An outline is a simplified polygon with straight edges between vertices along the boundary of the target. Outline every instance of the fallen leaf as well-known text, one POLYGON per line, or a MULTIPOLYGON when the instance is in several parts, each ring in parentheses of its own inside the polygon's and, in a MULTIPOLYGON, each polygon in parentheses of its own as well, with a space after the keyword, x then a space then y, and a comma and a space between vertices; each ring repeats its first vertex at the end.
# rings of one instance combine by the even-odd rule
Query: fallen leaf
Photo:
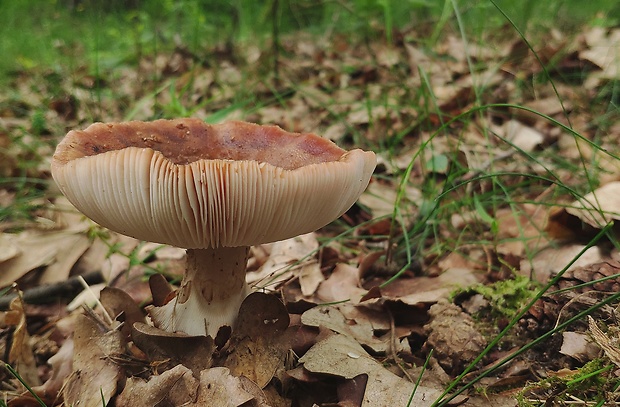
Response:
POLYGON ((319 286, 325 279, 318 261, 314 261, 303 265, 299 273, 299 280, 300 288, 302 293, 305 297, 309 297, 313 295, 316 291, 319 286))
POLYGON ((142 322, 135 322, 132 326, 131 335, 135 345, 147 355, 148 359, 157 369, 162 371, 174 366, 182 365, 191 370, 196 377, 199 377, 201 371, 212 366, 213 354, 215 350, 214 340, 209 336, 190 336, 181 332, 171 332, 165 331, 142 322))
POLYGON ((77 317, 75 326, 74 341, 73 373, 67 380, 63 392, 64 400, 67 405, 79 405, 85 407, 100 407, 107 404, 116 393, 120 379, 124 379, 124 372, 111 358, 111 356, 123 354, 124 350, 122 335, 120 331, 106 329, 89 315, 81 314, 77 317))
POLYGON ((23 301, 19 295, 10 302, 10 310, 5 312, 0 315, 0 325, 5 327, 10 326, 14 328, 8 352, 8 361, 25 382, 32 386, 40 385, 41 382, 37 371, 37 367, 33 352, 30 336, 27 330, 26 318, 23 301))
POLYGON ((577 217, 584 222, 595 228, 599 229, 603 227, 613 220, 620 220, 620 182, 611 182, 586 195, 581 199, 568 206, 565 210, 570 214, 577 217))
POLYGON ((319 245, 314 232, 281 241, 276 242, 271 245, 271 249, 269 257, 256 271, 246 273, 246 283, 260 287, 266 286, 275 287, 291 278, 306 262, 314 262, 314 255, 318 250, 319 245))
POLYGON ((357 342, 370 348, 377 354, 381 354, 385 355, 391 348, 391 344, 389 340, 383 340, 374 335, 376 330, 387 331, 390 327, 389 316, 385 313, 372 313, 368 310, 358 308, 352 305, 344 304, 335 306, 315 307, 303 313, 301 317, 301 321, 305 326, 323 327, 343 335, 346 335, 356 340, 357 342))
POLYGON ((88 308, 93 308, 98 304, 98 300, 101 291, 107 287, 107 283, 101 283, 97 284, 93 284, 84 289, 72 299, 70 303, 66 307, 69 312, 74 311, 84 306, 88 308))
POLYGON ((600 348, 596 345, 588 333, 580 332, 567 331, 562 334, 563 339, 561 347, 559 351, 560 353, 571 357, 582 363, 585 363, 597 357, 600 352, 600 348))
POLYGON ((316 292, 316 295, 320 301, 327 302, 335 302, 349 300, 354 303, 358 303, 367 290, 360 287, 360 273, 358 268, 344 263, 338 263, 330 276, 320 284, 316 292))
POLYGON ((537 281, 543 283, 547 282, 565 268, 574 260, 575 260, 567 270, 568 271, 574 270, 578 268, 601 262, 604 258, 600 247, 594 246, 588 248, 584 245, 576 244, 569 244, 558 247, 550 247, 538 253, 531 260, 525 259, 521 261, 520 269, 520 273, 524 275, 531 276, 537 281), (586 249, 576 261, 575 258, 585 249, 586 249))
POLYGON ((383 298, 389 301, 397 301, 411 306, 419 304, 432 304, 437 302, 443 298, 447 298, 452 291, 460 287, 467 287, 479 283, 479 273, 472 269, 455 267, 448 269, 436 277, 419 277, 407 279, 402 278, 382 288, 383 298))
POLYGON ((539 131, 516 120, 508 120, 501 126, 492 126, 492 130, 511 143, 518 148, 526 152, 531 152, 544 141, 544 136, 539 131))
POLYGON ((162 405, 178 406, 187 405, 195 405, 195 401, 198 393, 198 379, 193 376, 191 370, 182 365, 178 365, 158 375, 151 376, 148 381, 138 377, 129 377, 123 390, 116 399, 116 406, 121 407, 150 407, 162 405))
POLYGON ((363 401, 368 378, 368 374, 361 374, 352 379, 346 380, 342 383, 338 383, 337 392, 339 402, 338 405, 344 407, 356 407, 361 405, 363 401))
MULTIPOLYGON (((3 233, 0 236, 0 246, 2 249, 0 252, 0 263, 4 262, 13 258, 20 255, 21 251, 15 241, 13 234, 3 233)), ((2 283, 0 281, 0 286, 2 283)))
POLYGON ((344 335, 335 334, 330 336, 314 345, 300 360, 305 369, 313 373, 330 375, 347 379, 352 379, 360 375, 367 374, 368 378, 361 407, 383 407, 406 406, 412 395, 412 401, 410 405, 418 407, 431 406, 434 400, 441 394, 441 390, 419 385, 414 395, 414 384, 390 372, 368 354, 355 340, 344 335))
POLYGON ((620 29, 612 29, 609 31, 602 27, 598 26, 590 29, 584 36, 588 49, 582 50, 579 54, 580 58, 590 61, 601 68, 601 72, 594 75, 597 78, 612 79, 616 79, 620 78, 620 70, 617 63, 620 59, 620 29))
POLYGON ((130 336, 134 323, 139 322, 144 322, 145 318, 144 314, 140 308, 126 292, 120 289, 112 287, 106 287, 101 291, 100 298, 101 303, 112 318, 123 324, 120 328, 121 332, 128 338, 130 336))
POLYGON ((525 253, 535 253, 549 244, 549 239, 544 232, 545 223, 549 212, 547 208, 533 205, 522 205, 518 209, 515 207, 499 209, 495 214, 498 229, 497 238, 500 242, 497 247, 497 252, 502 254, 509 255, 521 256, 525 253))
POLYGON ((47 282, 61 281, 67 278, 75 260, 88 248, 88 239, 84 234, 64 231, 50 231, 29 230, 16 235, 4 234, 4 239, 8 239, 11 245, 19 247, 20 253, 0 263, 0 286, 6 286, 16 281, 30 271, 42 266, 48 266, 60 261, 60 266, 52 268, 53 274, 49 274, 46 278, 47 282), (68 263, 62 259, 69 259, 68 263))
POLYGON ((74 344, 72 339, 66 339, 56 354, 49 358, 47 362, 52 367, 52 373, 48 380, 40 386, 33 387, 33 390, 43 399, 51 404, 57 399, 66 378, 70 376, 73 370, 73 364, 72 362, 74 350, 74 344))
POLYGON ((246 391, 240 378, 231 375, 229 369, 224 367, 217 367, 201 371, 200 377, 200 384, 196 403, 188 404, 192 406, 200 407, 205 406, 232 407, 238 407, 254 398, 251 393, 246 391))
POLYGON ((229 346, 230 352, 223 365, 228 367, 234 376, 245 376, 261 388, 265 387, 271 380, 278 368, 283 368, 285 358, 291 346, 292 336, 289 328, 289 315, 281 301, 274 296, 261 293, 253 293, 248 296, 241 305, 238 318, 235 324, 229 346))

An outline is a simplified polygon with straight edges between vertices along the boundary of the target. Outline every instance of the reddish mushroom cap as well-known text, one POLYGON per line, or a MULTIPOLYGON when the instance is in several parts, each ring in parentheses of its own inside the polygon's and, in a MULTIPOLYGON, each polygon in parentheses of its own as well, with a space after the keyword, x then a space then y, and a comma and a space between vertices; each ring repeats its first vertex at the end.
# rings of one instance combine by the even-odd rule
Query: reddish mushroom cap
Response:
POLYGON ((345 151, 330 141, 313 134, 289 133, 276 126, 263 126, 242 122, 229 122, 217 125, 209 125, 197 119, 177 119, 148 122, 96 123, 84 130, 71 130, 58 146, 52 160, 52 174, 60 189, 77 208, 96 222, 110 229, 139 239, 187 248, 254 245, 288 238, 318 229, 342 215, 357 199, 366 187, 376 164, 375 153, 359 150, 345 151))

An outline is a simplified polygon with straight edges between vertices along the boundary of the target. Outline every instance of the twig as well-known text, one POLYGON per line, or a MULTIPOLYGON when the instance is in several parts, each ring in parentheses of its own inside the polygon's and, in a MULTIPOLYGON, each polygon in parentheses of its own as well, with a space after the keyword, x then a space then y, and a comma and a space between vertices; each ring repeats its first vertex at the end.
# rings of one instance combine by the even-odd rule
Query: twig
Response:
MULTIPOLYGON (((28 304, 42 304, 54 302, 60 297, 69 297, 74 295, 82 290, 82 285, 79 279, 82 278, 86 283, 91 285, 103 282, 104 278, 101 271, 88 272, 82 276, 78 276, 72 277, 64 281, 58 283, 43 285, 24 290, 23 295, 24 302, 28 304)), ((9 309, 9 305, 14 298, 17 297, 17 293, 11 293, 4 296, 0 297, 0 310, 4 311, 9 309)))
POLYGON ((80 283, 84 289, 84 290, 88 292, 95 301, 100 308, 105 319, 109 326, 112 326, 113 320, 109 314, 106 309, 100 301, 97 295, 92 290, 90 286, 81 275, 78 275, 77 278, 80 283))
POLYGON ((397 354, 397 343, 395 322, 391 310, 388 309, 387 312, 390 322, 390 352, 393 359, 396 364, 403 373, 411 383, 416 383, 416 380, 414 380, 403 366, 402 367, 401 361, 397 354))

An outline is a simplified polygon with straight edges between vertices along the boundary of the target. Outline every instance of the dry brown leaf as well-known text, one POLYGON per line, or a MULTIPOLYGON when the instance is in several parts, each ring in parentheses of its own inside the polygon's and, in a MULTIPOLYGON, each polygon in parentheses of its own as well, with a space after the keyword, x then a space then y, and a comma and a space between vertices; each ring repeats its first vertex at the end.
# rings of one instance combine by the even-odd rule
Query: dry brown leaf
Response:
POLYGON ((213 354, 215 350, 214 340, 208 336, 192 336, 179 332, 172 333, 146 324, 142 322, 137 322, 132 325, 131 335, 135 345, 145 353, 150 361, 163 370, 171 366, 182 365, 191 370, 197 378, 201 371, 212 366, 213 354))
POLYGON ((118 322, 124 324, 120 328, 121 332, 127 337, 129 337, 134 323, 139 322, 144 322, 145 318, 144 314, 140 308, 126 292, 120 289, 112 287, 104 287, 100 294, 100 301, 110 316, 118 322))
MULTIPOLYGON (((521 261, 520 269, 520 273, 524 275, 531 276, 536 280, 544 284, 556 275, 568 265, 587 246, 578 244, 571 244, 556 248, 550 247, 538 253, 531 260, 525 259, 521 261)), ((604 258, 601 250, 598 246, 594 246, 587 249, 567 270, 567 271, 601 262, 604 258)))
POLYGON ((0 252, 0 263, 4 262, 13 258, 20 255, 21 251, 15 241, 13 234, 2 233, 0 236, 0 246, 2 249, 0 252))
POLYGON ((518 148, 526 152, 531 152, 544 141, 544 136, 539 131, 516 120, 508 120, 500 126, 491 126, 491 129, 518 148))
POLYGON ((70 376, 72 372, 72 362, 74 349, 73 340, 69 338, 64 341, 58 352, 48 359, 47 363, 51 365, 52 373, 46 382, 39 386, 33 387, 34 392, 38 395, 50 406, 58 397, 66 378, 70 376))
MULTIPOLYGON (((347 336, 335 334, 330 336, 314 345, 300 360, 305 369, 313 373, 326 374, 347 379, 352 379, 363 374, 368 374, 368 379, 361 407, 383 407, 406 406, 414 389, 414 384, 390 372, 374 359, 353 339, 347 336)), ((414 395, 410 405, 418 407, 430 406, 441 393, 441 389, 435 389, 420 385, 414 395)))
POLYGON ((94 308, 98 303, 98 299, 102 290, 107 287, 107 283, 101 283, 97 284, 93 284, 84 289, 72 299, 70 303, 66 307, 69 312, 74 311, 84 306, 88 308, 94 308))
POLYGON ((229 369, 224 367, 217 367, 201 371, 200 377, 200 383, 197 402, 188 405, 200 407, 206 406, 237 407, 253 399, 253 395, 244 389, 244 385, 240 378, 231 375, 229 369))
POLYGON ((260 287, 268 286, 272 288, 291 278, 306 260, 309 262, 314 262, 314 255, 318 250, 319 245, 314 232, 277 242, 271 244, 271 249, 269 258, 261 265, 257 271, 246 273, 246 283, 260 287))
POLYGON ((597 357, 600 352, 600 348, 596 345, 588 334, 583 332, 563 332, 563 338, 561 347, 559 351, 560 353, 571 357, 582 363, 585 363, 597 357))
POLYGON ((49 282, 65 280, 68 276, 72 266, 80 255, 85 251, 89 244, 88 239, 85 234, 65 231, 57 231, 49 232, 33 230, 14 235, 5 234, 11 243, 20 248, 20 254, 0 263, 0 286, 7 286, 14 282, 33 269, 43 266, 51 265, 57 262, 62 263, 52 269, 54 274, 49 273, 45 279, 49 282))
POLYGON ((346 335, 354 339, 359 343, 367 346, 373 350, 376 354, 385 354, 390 350, 392 345, 388 339, 381 339, 375 336, 375 330, 387 331, 390 327, 389 315, 385 312, 381 313, 374 313, 369 310, 358 308, 352 305, 342 304, 341 305, 325 307, 317 306, 303 313, 301 317, 301 321, 305 326, 322 327, 327 328, 342 335, 346 335))
POLYGON ((479 282, 478 274, 473 269, 451 268, 445 271, 437 277, 418 277, 410 279, 400 279, 389 285, 382 288, 383 297, 387 300, 401 302, 411 306, 419 304, 432 304, 437 302, 443 298, 447 298, 454 289, 461 287, 468 287, 479 282))
POLYGON ((336 302, 349 300, 354 303, 358 303, 367 291, 360 287, 360 273, 358 268, 344 263, 338 263, 330 276, 320 284, 316 293, 319 300, 325 302, 336 302))
POLYGON ((549 244, 549 239, 544 232, 545 225, 549 212, 548 207, 542 207, 535 205, 526 205, 520 206, 518 211, 513 207, 500 209, 495 213, 495 217, 498 227, 497 239, 501 242, 497 247, 497 252, 506 255, 522 256, 525 252, 532 253, 538 252, 541 249, 549 244))
POLYGON ((568 213, 578 218, 582 221, 595 228, 599 229, 603 227, 613 220, 620 220, 620 182, 611 182, 584 196, 583 199, 576 201, 565 209, 568 213))
POLYGON ((246 298, 241 306, 229 345, 230 352, 224 364, 234 376, 245 376, 261 388, 265 387, 271 380, 278 368, 282 368, 292 340, 291 331, 287 329, 289 325, 289 315, 281 301, 274 296, 261 293, 253 293, 246 298))
POLYGON ((307 263, 302 266, 299 275, 299 281, 300 287, 302 294, 306 297, 312 296, 316 291, 319 286, 325 279, 318 261, 314 261, 316 262, 307 263))
POLYGON ((592 27, 584 36, 588 48, 579 53, 580 58, 590 61, 601 68, 601 72, 593 74, 591 79, 616 79, 620 78, 620 67, 618 61, 620 61, 620 29, 611 29, 608 33, 604 27, 592 27))
MULTIPOLYGON (((571 134, 563 134, 558 136, 558 145, 562 153, 564 158, 578 159, 581 163, 591 161, 597 163, 597 167, 604 170, 604 171, 597 174, 600 185, 604 185, 616 181, 620 178, 620 160, 616 159, 617 154, 610 155, 609 152, 613 153, 617 151, 615 147, 613 147, 607 151, 603 150, 599 145, 593 144, 590 140, 586 140, 576 137, 571 134)), ((580 118, 584 120, 582 116, 577 116, 577 119, 572 119, 574 127, 578 126, 574 122, 580 118)), ((589 122, 580 124, 580 127, 587 127, 589 122)), ((610 130, 610 137, 613 133, 610 130)), ((612 138, 609 142, 613 143, 612 138)), ((615 134, 619 134, 616 130, 615 134)))
POLYGON ((69 405, 79 405, 85 407, 101 407, 103 403, 107 404, 116 393, 119 381, 124 378, 124 372, 110 357, 123 354, 124 350, 122 335, 120 331, 106 329, 92 317, 88 315, 80 314, 76 320, 74 336, 73 374, 67 379, 63 392, 65 403, 69 405))
POLYGON ((147 381, 137 377, 129 377, 123 390, 116 399, 116 406, 121 407, 151 407, 161 405, 180 406, 193 404, 196 399, 198 390, 198 380, 192 374, 191 370, 181 365, 177 365, 171 369, 164 372, 160 375, 153 376, 147 381))
POLYGON ((38 373, 31 342, 31 338, 27 330, 26 319, 23 302, 20 295, 11 301, 9 311, 5 312, 0 315, 0 326, 10 326, 14 329, 8 353, 8 358, 7 362, 12 366, 29 385, 36 386, 41 383, 38 373))

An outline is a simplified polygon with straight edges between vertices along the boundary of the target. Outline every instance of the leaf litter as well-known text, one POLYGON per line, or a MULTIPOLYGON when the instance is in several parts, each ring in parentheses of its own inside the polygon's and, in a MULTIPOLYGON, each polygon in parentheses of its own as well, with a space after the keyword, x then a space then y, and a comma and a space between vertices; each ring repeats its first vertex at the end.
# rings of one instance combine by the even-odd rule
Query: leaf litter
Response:
MULTIPOLYGON (((197 405, 246 406, 430 406, 506 324, 506 319, 489 317, 493 302, 473 290, 454 296, 454 289, 512 279, 517 274, 535 278, 541 284, 558 280, 518 321, 514 332, 480 362, 488 366, 586 308, 605 300, 620 287, 618 253, 608 240, 588 248, 583 240, 617 218, 619 163, 604 151, 617 152, 618 127, 612 127, 598 149, 588 142, 568 136, 544 118, 527 110, 497 107, 464 124, 456 122, 436 132, 449 119, 476 106, 476 87, 488 87, 479 103, 518 103, 566 124, 565 108, 575 128, 592 140, 596 134, 587 125, 596 115, 584 101, 593 96, 565 83, 558 83, 561 105, 550 86, 538 84, 536 89, 518 88, 517 79, 539 76, 541 68, 517 39, 496 46, 466 44, 458 36, 448 35, 432 49, 419 46, 405 29, 395 44, 370 41, 367 50, 340 39, 290 37, 281 43, 289 58, 282 66, 282 76, 292 84, 278 104, 269 103, 275 90, 256 83, 259 106, 246 112, 234 97, 248 73, 264 67, 268 52, 252 46, 240 47, 236 56, 223 53, 218 64, 198 65, 179 48, 172 53, 141 57, 137 67, 119 66, 106 86, 116 99, 91 97, 96 80, 82 71, 59 78, 60 95, 49 104, 43 95, 56 94, 41 73, 25 71, 10 84, 22 97, 28 117, 15 117, 0 94, 0 146, 0 176, 17 176, 19 161, 34 160, 33 150, 43 157, 27 170, 28 177, 49 180, 49 157, 64 129, 79 127, 96 120, 149 119, 168 114, 165 110, 176 103, 192 107, 191 115, 205 119, 224 113, 221 117, 277 124, 292 131, 313 131, 344 144, 394 146, 380 155, 378 171, 368 190, 342 220, 355 230, 343 240, 330 239, 343 230, 331 225, 320 232, 253 248, 246 279, 259 291, 245 299, 236 325, 220 338, 196 337, 161 331, 151 325, 143 310, 145 305, 163 303, 182 273, 184 257, 178 249, 146 244, 105 231, 82 217, 50 186, 46 193, 29 202, 26 217, 2 218, 0 225, 0 286, 22 288, 0 314, 0 347, 7 361, 48 405, 165 406, 197 405), (450 240, 476 235, 475 241, 438 254, 430 250, 387 286, 396 271, 386 258, 391 238, 402 238, 429 212, 425 189, 432 183, 468 183, 445 193, 455 203, 472 194, 486 194, 494 185, 479 177, 490 171, 544 175, 557 155, 579 163, 580 157, 601 161, 607 172, 593 175, 602 185, 585 190, 571 165, 557 168, 555 177, 579 188, 582 200, 556 194, 552 183, 532 183, 522 203, 458 210, 434 238, 450 240), (68 310, 65 306, 78 290, 51 296, 49 286, 96 272, 104 280, 98 298, 77 299, 68 310), (413 91, 429 85, 436 108, 425 112, 410 106, 423 103, 423 96, 413 91), (40 106, 45 106, 45 129, 37 139, 31 120, 40 106), (467 57, 484 62, 482 71, 470 73, 467 57), (41 287, 40 306, 22 300, 41 287), (395 180, 403 174, 411 178, 402 189, 395 180), (128 115, 122 100, 137 100, 128 115), (147 72, 164 82, 152 83, 147 72), (538 162, 522 159, 535 154, 538 162), (458 177, 447 180, 457 167, 458 177)), ((603 353, 617 365, 615 309, 603 306, 585 319, 479 382, 481 391, 452 400, 451 405, 514 405, 514 389, 540 379, 577 371, 603 353), (601 320, 608 323, 606 331, 598 327, 601 320)), ((616 60, 618 29, 587 28, 573 43, 555 31, 539 55, 548 60, 557 57, 556 74, 567 73, 575 63, 591 65, 582 87, 592 92, 617 79, 616 60)), ((33 397, 14 377, 3 370, 0 390, 11 405, 33 405, 33 397)), ((19 189, 4 183, 0 189, 1 206, 18 207, 19 189)), ((438 242, 418 241, 425 249, 438 242)), ((391 262, 405 262, 398 254, 391 262)))

